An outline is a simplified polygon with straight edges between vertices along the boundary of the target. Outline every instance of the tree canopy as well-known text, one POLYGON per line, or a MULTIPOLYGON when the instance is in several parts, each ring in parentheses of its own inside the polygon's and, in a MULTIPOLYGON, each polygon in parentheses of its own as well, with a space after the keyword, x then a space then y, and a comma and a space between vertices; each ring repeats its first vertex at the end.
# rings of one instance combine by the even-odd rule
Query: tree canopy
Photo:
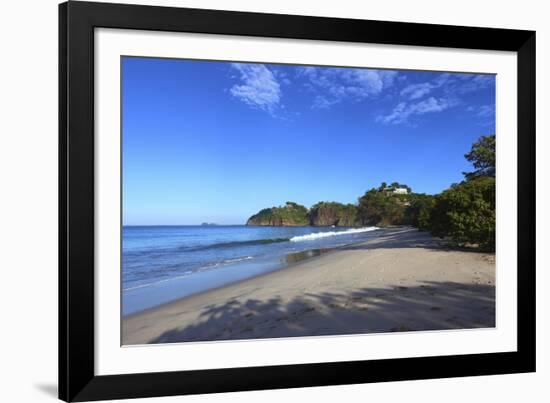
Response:
POLYGON ((496 172, 495 162, 496 158, 496 140, 495 135, 481 136, 478 141, 473 144, 469 153, 465 154, 465 158, 473 164, 475 171, 464 173, 465 178, 463 182, 453 185, 448 189, 436 196, 434 204, 429 210, 428 228, 434 235, 448 238, 461 245, 476 245, 488 250, 494 250, 495 244, 496 208, 495 204, 496 172))
POLYGON ((465 158, 473 164, 475 171, 464 174, 467 179, 472 179, 476 177, 485 176, 495 177, 496 153, 496 138, 494 134, 493 135, 483 136, 475 143, 473 144, 469 153, 465 154, 465 158))
POLYGON ((430 229, 433 234, 440 237, 449 237, 459 245, 477 245, 486 249, 494 249, 495 245, 495 178, 489 176, 473 178, 443 192, 437 196, 435 203, 431 211, 430 229))

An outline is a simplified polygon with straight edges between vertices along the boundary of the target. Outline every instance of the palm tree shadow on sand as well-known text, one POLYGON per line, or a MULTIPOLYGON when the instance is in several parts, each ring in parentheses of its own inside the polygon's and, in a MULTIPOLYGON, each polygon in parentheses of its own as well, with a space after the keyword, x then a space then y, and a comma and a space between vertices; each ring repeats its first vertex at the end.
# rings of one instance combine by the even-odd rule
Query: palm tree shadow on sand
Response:
POLYGON ((406 331, 487 328, 495 327, 495 287, 490 284, 467 284, 452 282, 425 282, 413 287, 395 286, 391 288, 362 288, 343 293, 305 294, 301 297, 286 301, 278 296, 264 301, 253 299, 242 301, 232 299, 223 304, 209 305, 201 313, 197 323, 183 327, 175 327, 148 342, 157 343, 273 338, 284 337, 335 335, 406 331))

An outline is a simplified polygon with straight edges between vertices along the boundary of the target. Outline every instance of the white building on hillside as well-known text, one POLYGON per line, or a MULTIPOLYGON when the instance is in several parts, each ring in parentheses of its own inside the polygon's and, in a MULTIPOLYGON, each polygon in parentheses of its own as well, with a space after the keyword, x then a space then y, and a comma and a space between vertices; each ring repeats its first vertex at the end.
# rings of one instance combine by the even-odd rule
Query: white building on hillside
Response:
POLYGON ((389 186, 391 187, 387 187, 381 191, 392 194, 408 194, 408 190, 407 188, 397 187, 393 187, 389 186))

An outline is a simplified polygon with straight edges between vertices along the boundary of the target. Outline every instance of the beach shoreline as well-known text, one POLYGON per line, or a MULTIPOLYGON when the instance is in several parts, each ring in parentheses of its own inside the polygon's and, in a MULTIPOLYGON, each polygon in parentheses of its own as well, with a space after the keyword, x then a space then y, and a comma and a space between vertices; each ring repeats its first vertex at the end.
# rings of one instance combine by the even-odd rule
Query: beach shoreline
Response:
MULTIPOLYGON (((251 280, 257 279, 275 272, 291 269, 303 263, 312 261, 328 254, 336 252, 342 249, 366 242, 363 240, 344 245, 324 248, 313 248, 289 253, 284 256, 281 262, 273 265, 276 268, 250 275, 250 276, 229 282, 190 294, 175 298, 166 302, 161 303, 124 315, 125 319, 133 316, 160 309, 165 306, 179 301, 234 285, 251 280)), ((388 228, 377 228, 378 231, 384 231, 388 228)))
POLYGON ((251 278, 261 274, 282 269, 329 250, 361 242, 387 230, 376 227, 341 227, 337 230, 332 227, 257 227, 234 225, 210 227, 204 232, 204 226, 138 227, 125 227, 123 256, 122 285, 122 316, 127 316, 183 298, 251 278), (153 240, 151 244, 143 240, 153 240))
POLYGON ((443 242, 413 228, 394 228, 370 240, 341 247, 277 270, 202 292, 132 314, 122 318, 122 345, 195 341, 232 340, 301 336, 312 336, 400 331, 486 328, 495 327, 495 267, 493 254, 448 249, 443 242))

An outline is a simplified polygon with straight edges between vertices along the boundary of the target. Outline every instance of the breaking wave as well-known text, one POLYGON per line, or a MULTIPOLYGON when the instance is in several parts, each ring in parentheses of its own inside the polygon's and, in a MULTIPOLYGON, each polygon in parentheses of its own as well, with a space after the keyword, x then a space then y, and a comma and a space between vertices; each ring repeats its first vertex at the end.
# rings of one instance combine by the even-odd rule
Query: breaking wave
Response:
POLYGON ((372 227, 356 228, 343 231, 338 231, 320 232, 303 235, 291 237, 290 241, 294 242, 314 240, 321 238, 336 236, 345 235, 349 235, 373 231, 378 229, 378 227, 372 227))

